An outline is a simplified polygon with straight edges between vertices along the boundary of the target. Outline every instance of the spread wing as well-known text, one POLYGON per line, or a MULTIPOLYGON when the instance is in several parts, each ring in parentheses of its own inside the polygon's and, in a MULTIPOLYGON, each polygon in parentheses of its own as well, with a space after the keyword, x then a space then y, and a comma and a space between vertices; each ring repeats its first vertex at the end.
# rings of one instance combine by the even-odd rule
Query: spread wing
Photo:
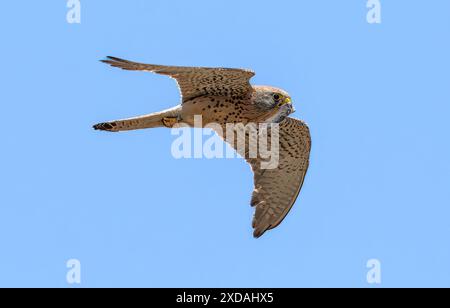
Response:
MULTIPOLYGON (((287 215, 298 197, 301 188, 309 165, 309 158, 311 146, 311 139, 309 130, 306 124, 299 120, 288 117, 279 124, 279 141, 278 145, 279 153, 278 166, 273 169, 266 169, 262 168, 262 162, 268 161, 259 157, 253 158, 249 158, 249 150, 248 141, 253 139, 248 133, 245 141, 246 145, 243 155, 237 146, 238 142, 234 141, 232 145, 247 161, 251 166, 254 173, 254 188, 251 201, 251 205, 256 208, 252 224, 254 231, 254 236, 259 237, 266 231, 277 227, 287 215)), ((271 130, 267 130, 269 150, 272 147, 271 142, 271 130)), ((237 136, 234 140, 240 140, 237 136)))
POLYGON ((182 103, 197 97, 207 95, 237 97, 247 97, 253 91, 249 81, 255 74, 253 71, 243 69, 223 68, 184 67, 178 66, 169 66, 146 64, 134 62, 113 57, 107 57, 107 59, 101 61, 112 66, 128 70, 146 71, 169 76, 173 78, 177 81, 182 97, 182 103))

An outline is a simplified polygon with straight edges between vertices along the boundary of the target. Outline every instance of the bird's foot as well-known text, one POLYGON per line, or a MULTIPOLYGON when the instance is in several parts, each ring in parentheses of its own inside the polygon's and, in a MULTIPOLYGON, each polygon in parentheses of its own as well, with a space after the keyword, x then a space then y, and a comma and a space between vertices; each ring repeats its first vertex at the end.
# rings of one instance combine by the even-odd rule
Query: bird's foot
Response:
POLYGON ((163 125, 169 128, 171 128, 176 124, 178 123, 178 118, 176 117, 166 117, 162 119, 162 121, 163 125))

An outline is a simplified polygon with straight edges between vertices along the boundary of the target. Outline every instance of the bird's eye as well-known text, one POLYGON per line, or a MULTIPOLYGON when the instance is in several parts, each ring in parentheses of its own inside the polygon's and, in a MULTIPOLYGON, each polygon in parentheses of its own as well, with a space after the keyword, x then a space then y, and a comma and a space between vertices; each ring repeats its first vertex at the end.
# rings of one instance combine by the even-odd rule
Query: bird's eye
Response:
POLYGON ((280 95, 278 94, 274 94, 273 97, 275 101, 281 100, 280 99, 280 95))

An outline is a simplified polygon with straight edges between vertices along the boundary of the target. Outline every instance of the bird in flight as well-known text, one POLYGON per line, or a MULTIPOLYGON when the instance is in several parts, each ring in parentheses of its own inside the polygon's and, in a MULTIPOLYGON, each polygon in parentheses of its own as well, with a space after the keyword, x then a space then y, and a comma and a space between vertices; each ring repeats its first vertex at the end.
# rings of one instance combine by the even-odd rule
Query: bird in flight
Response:
MULTIPOLYGON (((280 89, 268 86, 251 86, 250 79, 256 74, 252 71, 243 69, 167 66, 138 63, 114 57, 109 57, 101 62, 126 70, 151 72, 168 76, 176 80, 181 93, 181 103, 174 107, 158 112, 136 117, 100 123, 93 126, 94 129, 113 132, 160 127, 173 127, 180 122, 194 127, 194 116, 202 115, 202 125, 216 123, 223 127, 228 123, 240 123, 245 125, 251 123, 278 123, 279 162, 276 168, 268 169, 261 168, 262 157, 249 157, 247 137, 245 151, 239 152, 251 166, 254 174, 254 188, 250 204, 256 208, 252 224, 254 237, 258 238, 267 231, 278 226, 290 211, 298 196, 308 168, 311 143, 309 128, 303 121, 288 116, 294 111, 291 99, 288 93, 280 89)), ((231 139, 230 145, 238 151, 237 140, 233 138, 223 138, 227 141, 231 139)), ((271 135, 271 129, 265 133, 271 135)))

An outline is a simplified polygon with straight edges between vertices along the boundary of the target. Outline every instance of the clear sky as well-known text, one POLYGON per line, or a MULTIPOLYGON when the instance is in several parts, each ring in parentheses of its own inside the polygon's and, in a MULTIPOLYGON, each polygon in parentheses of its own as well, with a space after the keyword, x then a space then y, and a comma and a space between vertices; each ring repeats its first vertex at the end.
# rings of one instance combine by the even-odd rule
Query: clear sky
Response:
POLYGON ((382 24, 368 24, 366 0, 317 1, 105 1, 81 1, 81 25, 66 22, 66 1, 7 1, 3 2, 0 23, 1 44, 0 139, 0 286, 71 287, 66 281, 66 261, 75 258, 81 262, 81 287, 374 287, 366 282, 367 260, 378 259, 381 263, 382 287, 450 286, 450 59, 450 2, 446 0, 420 1, 382 0, 382 24), (109 55, 150 63, 195 66, 249 67, 257 72, 252 82, 282 87, 292 95, 297 110, 294 116, 304 119, 311 128, 313 142, 310 169, 298 201, 282 224, 256 241, 252 236, 250 199, 253 183, 249 167, 241 159, 173 159, 170 146, 175 138, 167 128, 114 134, 93 131, 90 126, 97 122, 157 111, 178 104, 179 96, 175 83, 166 77, 139 72, 128 72, 108 67, 97 60, 109 55))

